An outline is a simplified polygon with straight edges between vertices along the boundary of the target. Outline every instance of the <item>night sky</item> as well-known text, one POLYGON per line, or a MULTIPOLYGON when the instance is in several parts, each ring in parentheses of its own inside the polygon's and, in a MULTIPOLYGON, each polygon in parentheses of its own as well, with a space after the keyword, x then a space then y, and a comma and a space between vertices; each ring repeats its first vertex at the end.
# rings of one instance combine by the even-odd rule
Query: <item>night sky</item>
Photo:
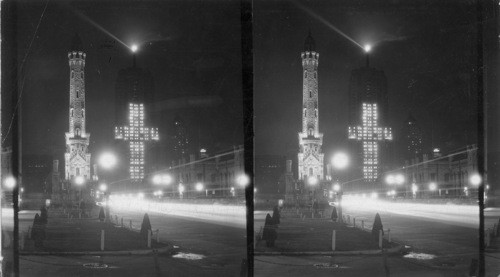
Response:
POLYGON ((411 112, 424 132, 424 143, 428 150, 431 146, 440 147, 445 151, 453 151, 476 141, 476 97, 474 92, 472 71, 476 61, 475 51, 474 8, 457 5, 455 0, 445 4, 422 6, 409 1, 399 1, 407 4, 378 4, 373 1, 307 1, 298 3, 293 1, 256 1, 254 5, 254 56, 255 147, 256 154, 285 154, 294 159, 299 148, 297 135, 301 130, 302 83, 302 68, 300 55, 303 50, 305 38, 310 30, 316 43, 316 51, 320 53, 319 62, 319 127, 324 136, 323 151, 327 160, 333 151, 347 149, 348 88, 351 70, 365 65, 365 57, 361 48, 326 25, 331 24, 360 44, 371 43, 370 66, 384 71, 388 81, 389 119, 386 125, 392 126, 396 141, 404 121, 411 112))
POLYGON ((243 139, 242 116, 240 24, 239 2, 224 1, 50 1, 46 7, 46 1, 20 1, 18 7, 18 61, 20 70, 19 81, 22 92, 23 154, 48 154, 62 159, 65 149, 64 132, 68 132, 69 78, 68 53, 75 31, 81 36, 87 56, 85 70, 86 81, 87 130, 91 135, 90 153, 98 153, 113 144, 115 83, 119 69, 132 66, 132 54, 126 47, 108 34, 111 34, 129 46, 133 43, 138 44, 137 65, 150 71, 153 76, 155 105, 152 109, 163 140, 172 135, 169 129, 176 115, 182 117, 191 136, 193 145, 206 147, 210 150, 232 149, 232 145, 242 144, 243 139), (35 38, 30 48, 29 46, 34 34, 35 38), (42 15, 39 28, 35 29, 42 15))

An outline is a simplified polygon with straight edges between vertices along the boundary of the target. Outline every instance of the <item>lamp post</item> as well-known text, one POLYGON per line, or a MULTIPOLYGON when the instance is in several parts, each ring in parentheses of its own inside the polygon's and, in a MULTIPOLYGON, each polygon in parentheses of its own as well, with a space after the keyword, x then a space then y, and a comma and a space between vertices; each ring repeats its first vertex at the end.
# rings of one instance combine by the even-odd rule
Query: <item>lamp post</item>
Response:
MULTIPOLYGON (((100 155, 98 163, 104 169, 109 171, 110 170, 116 165, 117 161, 116 156, 112 153, 108 152, 106 152, 100 155)), ((105 208, 106 212, 106 222, 108 223, 110 222, 110 218, 109 197, 110 193, 108 190, 108 185, 104 183, 102 184, 101 184, 99 188, 104 195, 105 202, 106 204, 105 208)), ((102 178, 104 182, 106 178, 102 178)))
MULTIPOLYGON (((339 152, 334 154, 331 160, 332 167, 338 170, 341 170, 346 169, 349 163, 349 158, 346 154, 342 152, 339 152)), ((338 217, 341 222, 342 222, 342 204, 343 188, 343 184, 341 183, 334 183, 333 186, 333 190, 337 192, 338 200, 338 217)))

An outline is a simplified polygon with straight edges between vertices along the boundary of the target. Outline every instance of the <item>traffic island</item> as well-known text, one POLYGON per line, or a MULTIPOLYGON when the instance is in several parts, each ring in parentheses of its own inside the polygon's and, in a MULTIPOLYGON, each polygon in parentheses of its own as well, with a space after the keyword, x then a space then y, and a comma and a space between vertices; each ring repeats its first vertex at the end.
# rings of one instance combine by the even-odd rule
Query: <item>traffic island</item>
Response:
MULTIPOLYGON (((379 244, 379 236, 374 236, 367 230, 362 230, 356 227, 351 226, 325 219, 307 219, 283 218, 277 229, 277 238, 273 247, 267 247, 265 241, 261 240, 256 243, 255 251, 255 255, 330 255, 334 253, 338 255, 380 254, 383 253, 379 244), (332 245, 332 241, 335 237, 334 245, 332 245), (335 251, 331 251, 334 246, 335 251)), ((397 253, 403 248, 398 244, 382 239, 382 248, 387 253, 397 253)))
POLYGON ((65 218, 49 218, 48 222, 45 226, 44 238, 41 245, 36 245, 34 238, 36 236, 31 228, 28 232, 22 232, 20 235, 20 242, 21 254, 28 255, 55 255, 59 254, 70 255, 100 255, 111 254, 116 255, 125 254, 151 254, 156 249, 163 253, 171 249, 167 244, 158 242, 150 236, 150 247, 148 247, 148 238, 143 236, 139 233, 128 229, 116 226, 110 223, 102 222, 97 219, 73 219, 69 220, 65 218))

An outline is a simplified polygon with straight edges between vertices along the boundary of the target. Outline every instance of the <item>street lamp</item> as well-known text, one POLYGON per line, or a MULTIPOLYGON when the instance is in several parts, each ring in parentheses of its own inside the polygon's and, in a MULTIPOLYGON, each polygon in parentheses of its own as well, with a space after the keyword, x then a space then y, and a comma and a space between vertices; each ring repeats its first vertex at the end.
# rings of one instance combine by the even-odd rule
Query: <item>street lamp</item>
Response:
POLYGON ((107 189, 107 184, 103 183, 101 185, 100 183, 99 189, 100 191, 105 192, 107 189))
POLYGON ((16 184, 16 180, 13 176, 9 176, 5 178, 4 183, 5 188, 8 188, 6 189, 11 190, 15 188, 16 184))
MULTIPOLYGON (((333 156, 331 160, 331 164, 335 169, 340 170, 344 169, 348 166, 349 162, 349 158, 348 155, 342 152, 338 152, 333 155, 333 156)), ((342 206, 343 184, 336 183, 333 185, 333 189, 337 192, 338 198, 338 217, 341 222, 342 220, 342 206)))
POLYGON ((475 173, 471 175, 469 179, 470 184, 476 187, 477 187, 481 184, 482 180, 481 176, 477 173, 475 173))
MULTIPOLYGON (((116 157, 113 153, 109 152, 105 152, 99 156, 99 165, 106 170, 110 170, 115 166, 117 162, 117 158, 116 157)), ((108 192, 108 186, 105 184, 101 184, 100 189, 104 194, 105 198, 106 206, 106 222, 108 223, 110 222, 110 218, 109 197, 110 192, 108 192)), ((106 178, 101 178, 104 179, 106 178)))
POLYGON ((196 183, 195 187, 198 192, 203 190, 204 187, 202 183, 201 182, 197 182, 199 183, 196 183))
POLYGON ((134 53, 137 52, 138 48, 139 47, 135 44, 133 44, 130 49, 132 49, 130 50, 134 53))

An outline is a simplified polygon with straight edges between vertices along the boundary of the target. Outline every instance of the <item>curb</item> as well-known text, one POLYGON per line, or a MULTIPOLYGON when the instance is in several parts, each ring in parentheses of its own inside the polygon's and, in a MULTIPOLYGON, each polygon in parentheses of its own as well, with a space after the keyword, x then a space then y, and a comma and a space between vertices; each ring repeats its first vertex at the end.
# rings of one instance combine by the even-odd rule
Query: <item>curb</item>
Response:
POLYGON ((20 251, 19 255, 26 256, 62 256, 60 255, 69 256, 86 256, 90 255, 99 256, 117 256, 140 255, 147 255, 155 253, 159 254, 170 253, 173 248, 174 247, 169 246, 157 249, 135 250, 111 251, 95 251, 73 252, 30 252, 20 251))
MULTIPOLYGON (((370 250, 348 251, 320 251, 298 252, 254 252, 254 256, 326 256, 335 256, 333 255, 341 256, 364 255, 381 255, 384 251, 379 249, 374 250, 370 250)), ((385 250, 386 254, 392 254, 399 253, 403 248, 402 244, 385 250)))

